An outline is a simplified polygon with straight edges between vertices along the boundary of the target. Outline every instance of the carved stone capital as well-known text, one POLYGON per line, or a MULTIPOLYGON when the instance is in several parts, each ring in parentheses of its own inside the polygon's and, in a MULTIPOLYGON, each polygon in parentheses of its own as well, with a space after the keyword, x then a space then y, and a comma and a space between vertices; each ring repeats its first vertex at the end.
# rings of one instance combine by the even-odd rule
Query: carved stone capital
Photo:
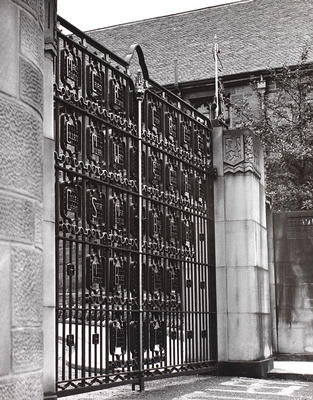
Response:
POLYGON ((252 172, 260 179, 260 158, 261 146, 260 139, 248 129, 237 129, 235 130, 229 130, 224 132, 223 141, 223 148, 224 174, 230 173, 234 174, 239 172, 243 173, 248 172, 252 172))

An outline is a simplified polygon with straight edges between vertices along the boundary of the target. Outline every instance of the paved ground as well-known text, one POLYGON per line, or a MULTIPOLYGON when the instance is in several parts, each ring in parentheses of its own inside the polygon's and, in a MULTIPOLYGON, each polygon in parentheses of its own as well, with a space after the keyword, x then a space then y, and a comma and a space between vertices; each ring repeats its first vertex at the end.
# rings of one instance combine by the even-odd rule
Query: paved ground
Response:
POLYGON ((116 400, 140 399, 149 400, 203 400, 207 399, 216 400, 229 400, 227 399, 242 400, 252 399, 261 400, 313 400, 313 382, 307 382, 292 380, 266 380, 245 378, 227 377, 195 376, 186 376, 150 382, 146 382, 145 391, 140 393, 131 391, 130 385, 84 394, 69 397, 68 400, 105 400, 109 399, 116 400))

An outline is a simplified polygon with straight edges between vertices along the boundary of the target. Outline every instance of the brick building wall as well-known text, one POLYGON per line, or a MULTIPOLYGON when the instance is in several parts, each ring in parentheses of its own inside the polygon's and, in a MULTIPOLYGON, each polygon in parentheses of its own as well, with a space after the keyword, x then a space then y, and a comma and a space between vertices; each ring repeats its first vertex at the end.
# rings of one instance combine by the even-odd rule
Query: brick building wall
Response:
POLYGON ((1 306, 0 321, 0 400, 31 400, 42 399, 42 374, 43 352, 42 317, 42 243, 41 230, 42 208, 42 172, 43 96, 43 63, 44 47, 43 24, 43 0, 0 0, 0 57, 1 61, 0 72, 0 302, 1 306))

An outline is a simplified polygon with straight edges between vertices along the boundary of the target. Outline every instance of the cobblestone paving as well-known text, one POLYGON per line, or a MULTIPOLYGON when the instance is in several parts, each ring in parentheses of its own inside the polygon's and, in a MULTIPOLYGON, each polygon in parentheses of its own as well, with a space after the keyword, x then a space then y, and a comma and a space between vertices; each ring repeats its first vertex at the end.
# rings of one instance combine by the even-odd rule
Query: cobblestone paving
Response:
POLYGON ((263 400, 313 400, 313 382, 292 381, 280 380, 268 380, 232 377, 189 376, 161 380, 145 383, 145 391, 140 393, 132 391, 129 385, 98 391, 91 393, 72 396, 67 399, 72 400, 105 400, 109 399, 116 400, 136 399, 153 400, 202 400, 206 399, 217 400, 226 400, 230 399, 239 400, 246 400, 250 399, 263 400))

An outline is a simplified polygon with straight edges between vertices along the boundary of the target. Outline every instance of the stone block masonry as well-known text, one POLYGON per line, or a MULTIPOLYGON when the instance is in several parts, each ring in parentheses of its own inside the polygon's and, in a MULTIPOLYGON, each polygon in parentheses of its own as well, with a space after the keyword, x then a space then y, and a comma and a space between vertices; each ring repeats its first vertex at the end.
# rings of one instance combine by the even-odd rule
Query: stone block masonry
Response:
POLYGON ((1 38, 0 55, 1 62, 0 71, 0 302, 1 306, 0 321, 0 400, 39 400, 43 399, 42 377, 43 361, 42 304, 43 259, 42 254, 42 231, 43 167, 43 91, 44 47, 43 14, 44 0, 0 0, 0 34, 1 38))
POLYGON ((276 300, 275 304, 277 317, 275 326, 276 330, 277 348, 277 357, 282 359, 307 360, 313 360, 313 329, 312 322, 313 300, 313 273, 312 264, 313 242, 313 210, 300 211, 273 213, 273 232, 275 279, 272 279, 273 291, 276 295, 276 300))
POLYGON ((237 375, 253 377, 264 377, 273 364, 272 353, 272 340, 267 247, 263 155, 259 140, 250 130, 233 130, 223 131, 223 127, 214 127, 213 134, 214 165, 217 169, 217 177, 215 183, 215 207, 217 302, 218 338, 218 354, 220 373, 226 375, 237 375))

